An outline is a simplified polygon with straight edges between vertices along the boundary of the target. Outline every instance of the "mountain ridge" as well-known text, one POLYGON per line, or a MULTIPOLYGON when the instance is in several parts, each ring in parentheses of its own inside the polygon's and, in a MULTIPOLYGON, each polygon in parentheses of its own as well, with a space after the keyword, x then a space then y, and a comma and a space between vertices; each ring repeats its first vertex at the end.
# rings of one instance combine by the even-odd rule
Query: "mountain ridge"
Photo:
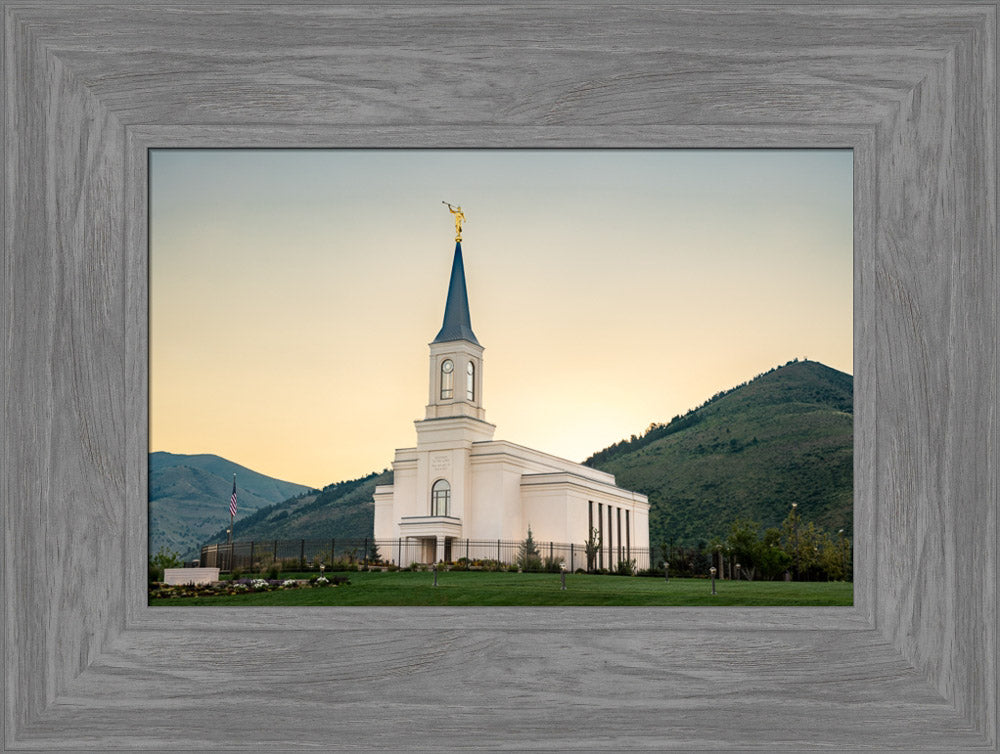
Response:
POLYGON ((221 524, 228 525, 228 510, 234 472, 237 476, 238 512, 245 515, 310 489, 306 486, 273 478, 214 454, 180 454, 163 451, 149 453, 148 497, 149 501, 149 550, 152 555, 162 548, 179 553, 186 558, 198 552, 203 540, 221 524))
POLYGON ((851 530, 853 523, 853 377, 817 362, 793 360, 710 398, 700 406, 664 424, 652 424, 642 436, 632 436, 595 453, 584 463, 614 474, 619 485, 650 496, 650 540, 654 543, 675 541, 686 545, 725 535, 733 519, 752 519, 765 528, 779 525, 795 501, 803 518, 825 528, 851 530))

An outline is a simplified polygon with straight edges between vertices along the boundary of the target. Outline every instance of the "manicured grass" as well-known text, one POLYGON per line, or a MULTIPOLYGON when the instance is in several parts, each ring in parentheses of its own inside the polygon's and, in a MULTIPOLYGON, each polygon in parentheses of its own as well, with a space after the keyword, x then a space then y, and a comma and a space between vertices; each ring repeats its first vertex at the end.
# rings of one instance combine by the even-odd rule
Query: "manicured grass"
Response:
POLYGON ((710 580, 671 578, 668 583, 661 578, 567 574, 565 591, 560 590, 560 574, 449 571, 438 573, 438 587, 433 586, 433 574, 428 572, 350 572, 350 585, 321 588, 304 588, 214 597, 152 599, 150 605, 303 606, 583 606, 813 606, 852 605, 854 587, 850 582, 716 581, 717 594, 712 596, 710 580))

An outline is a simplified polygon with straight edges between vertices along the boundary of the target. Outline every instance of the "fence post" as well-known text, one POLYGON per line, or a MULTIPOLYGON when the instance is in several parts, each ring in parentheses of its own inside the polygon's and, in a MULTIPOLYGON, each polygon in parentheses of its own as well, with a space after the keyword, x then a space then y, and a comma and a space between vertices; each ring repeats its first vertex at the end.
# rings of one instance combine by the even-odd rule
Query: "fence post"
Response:
POLYGON ((335 560, 335 538, 331 538, 331 568, 335 560))
POLYGON ((368 560, 368 538, 366 537, 364 541, 364 555, 365 563, 367 566, 368 560))
POLYGON ((501 561, 501 542, 498 538, 497 543, 497 557, 498 565, 501 561))
MULTIPOLYGON (((466 549, 466 557, 467 565, 468 567, 469 555, 469 539, 467 536, 466 549)), ((846 573, 846 568, 845 571, 846 573)))
POLYGON ((253 569, 254 557, 254 551, 255 549, 253 540, 251 540, 250 547, 250 564, 249 566, 251 570, 253 569))
POLYGON ((304 551, 304 545, 305 541, 303 537, 300 543, 300 567, 304 568, 305 564, 304 551))
POLYGON ((401 568, 403 567, 402 560, 402 539, 400 536, 397 540, 397 565, 401 568))
POLYGON ((550 546, 549 551, 550 549, 549 558, 550 562, 552 561, 553 557, 553 550, 554 544, 551 540, 550 542, 550 546))
POLYGON ((278 545, 277 544, 278 540, 276 539, 275 538, 273 545, 273 553, 272 560, 276 562, 277 560, 277 549, 278 545))
POLYGON ((574 561, 574 544, 570 542, 570 570, 575 572, 574 561))

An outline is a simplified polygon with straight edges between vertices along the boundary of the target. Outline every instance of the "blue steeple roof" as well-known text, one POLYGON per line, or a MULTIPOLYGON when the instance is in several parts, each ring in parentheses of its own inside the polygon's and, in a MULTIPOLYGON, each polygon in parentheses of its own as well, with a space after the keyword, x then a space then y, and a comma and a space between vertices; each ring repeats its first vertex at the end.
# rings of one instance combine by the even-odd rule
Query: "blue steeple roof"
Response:
POLYGON ((442 327, 435 338, 433 343, 460 340, 464 340, 480 345, 472 330, 465 279, 461 243, 457 241, 455 251, 442 327))

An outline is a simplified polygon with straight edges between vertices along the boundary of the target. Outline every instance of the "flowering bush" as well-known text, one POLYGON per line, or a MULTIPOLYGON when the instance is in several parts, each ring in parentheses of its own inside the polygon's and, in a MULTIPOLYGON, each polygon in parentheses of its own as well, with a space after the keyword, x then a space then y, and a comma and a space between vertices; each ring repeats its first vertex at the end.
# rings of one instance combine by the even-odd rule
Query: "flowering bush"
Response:
MULTIPOLYGON (((148 592, 150 598, 207 597, 233 595, 259 591, 269 591, 280 588, 297 588, 302 585, 292 578, 284 581, 270 581, 263 579, 244 579, 237 581, 224 581, 198 585, 190 584, 173 586, 157 582, 151 585, 148 592)), ((321 576, 309 582, 315 586, 336 586, 350 584, 350 579, 345 576, 338 575, 329 577, 321 576)))

